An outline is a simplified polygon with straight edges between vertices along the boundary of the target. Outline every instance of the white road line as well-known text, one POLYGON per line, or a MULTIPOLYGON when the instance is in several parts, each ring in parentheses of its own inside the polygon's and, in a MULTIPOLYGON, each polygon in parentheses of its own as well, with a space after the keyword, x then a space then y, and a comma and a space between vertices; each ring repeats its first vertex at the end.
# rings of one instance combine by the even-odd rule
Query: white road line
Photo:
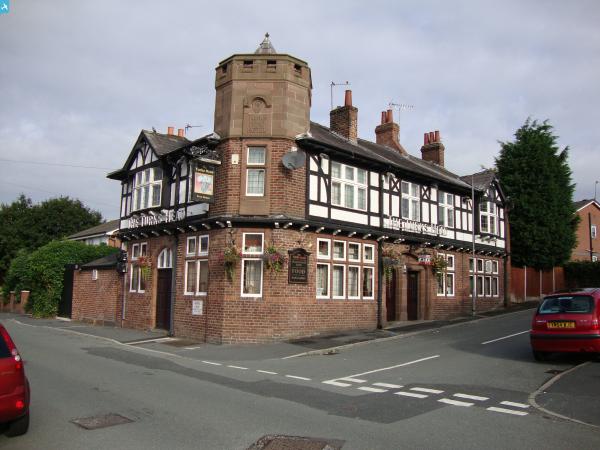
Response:
POLYGON ((514 415, 523 416, 528 415, 528 413, 523 411, 518 411, 502 408, 494 407, 490 407, 486 410, 502 413, 510 414, 514 415))
POLYGON ((198 346, 196 347, 186 347, 183 349, 188 350, 193 350, 203 348, 202 346, 198 346))
POLYGON ((339 382, 335 380, 326 380, 328 381, 324 381, 321 383, 342 387, 348 387, 352 385, 349 383, 345 383, 339 382))
POLYGON ((255 370, 260 373, 262 373, 272 375, 276 375, 279 373, 270 371, 262 370, 257 370, 259 369, 255 370))
POLYGON ((391 384, 385 383, 373 383, 374 386, 382 387, 386 388, 395 389, 399 389, 403 387, 402 385, 391 384))
POLYGON ((444 392, 445 391, 441 390, 431 389, 427 388, 414 387, 409 389, 412 391, 414 391, 421 392, 435 394, 440 394, 444 392))
POLYGON ((531 330, 527 330, 525 331, 519 332, 492 340, 480 343, 482 344, 480 345, 485 345, 491 343, 506 339, 516 336, 526 333, 529 333, 530 331, 531 330))
POLYGON ((429 396, 428 395, 409 392, 400 391, 393 394, 398 395, 409 397, 419 398, 421 399, 426 398, 429 396))
POLYGON ((387 392, 387 389, 374 388, 372 387, 364 386, 362 387, 358 387, 357 389, 369 392, 380 393, 387 392))
POLYGON ((309 378, 299 376, 289 375, 285 375, 285 377, 296 379, 307 381, 311 381, 311 379, 309 378))
MULTIPOLYGON (((135 345, 139 344, 148 343, 158 342, 175 340, 175 338, 169 337, 163 337, 159 338, 153 338, 138 340, 139 341, 124 342, 124 344, 131 345, 135 345)), ((76 328, 74 327, 67 327, 70 328, 76 328)))
POLYGON ((220 366, 223 364, 215 362, 214 362, 202 360, 201 362, 207 364, 211 365, 220 366))
POLYGON ((530 407, 530 405, 526 404, 519 403, 507 401, 503 401, 499 403, 506 406, 511 406, 525 409, 530 407))
POLYGON ((349 377, 339 378, 342 379, 347 380, 352 378, 383 371, 406 366, 414 364, 432 359, 440 357, 440 354, 431 356, 412 361, 392 366, 374 370, 348 376, 349 377))
POLYGON ((487 397, 471 395, 459 393, 455 394, 452 395, 455 397, 467 399, 479 401, 485 401, 490 399, 487 397))
POLYGON ((357 383, 364 383, 368 380, 353 378, 352 376, 350 377, 339 378, 338 380, 347 381, 357 383))
POLYGON ((475 403, 465 402, 460 401, 444 398, 438 400, 438 402, 456 406, 469 407, 473 406, 474 404, 475 403))
POLYGON ((232 365, 227 365, 227 367, 241 370, 246 370, 249 368, 245 367, 238 366, 232 365))

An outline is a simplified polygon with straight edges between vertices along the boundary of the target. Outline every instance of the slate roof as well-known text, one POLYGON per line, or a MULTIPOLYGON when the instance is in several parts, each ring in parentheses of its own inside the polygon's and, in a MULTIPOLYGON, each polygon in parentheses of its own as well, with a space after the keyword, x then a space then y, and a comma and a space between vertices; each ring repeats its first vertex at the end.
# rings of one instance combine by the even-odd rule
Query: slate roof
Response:
POLYGON ((430 179, 436 180, 463 189, 470 189, 470 185, 464 181, 457 175, 436 164, 411 155, 403 155, 397 150, 359 138, 355 144, 327 128, 315 122, 310 123, 310 135, 304 135, 298 138, 299 141, 314 142, 338 149, 352 156, 371 160, 379 164, 387 165, 392 169, 397 169, 430 179))
POLYGON ((596 206, 600 207, 600 204, 593 199, 585 199, 574 202, 574 204, 577 211, 578 211, 584 207, 591 203, 595 203, 597 205, 596 206))
POLYGON ((161 134, 146 130, 142 130, 142 133, 157 155, 162 156, 188 145, 191 141, 186 138, 175 135, 161 134))
POLYGON ((85 270, 98 269, 104 269, 115 268, 117 264, 117 260, 118 252, 116 252, 85 264, 81 265, 81 269, 85 270))
POLYGON ((496 175, 495 171, 491 169, 485 169, 487 170, 469 175, 459 177, 468 184, 471 185, 472 180, 476 190, 486 190, 494 179, 496 175))
POLYGON ((119 229, 119 221, 118 219, 112 220, 76 233, 71 235, 67 237, 67 239, 74 240, 82 239, 87 237, 94 236, 102 234, 106 234, 119 229))

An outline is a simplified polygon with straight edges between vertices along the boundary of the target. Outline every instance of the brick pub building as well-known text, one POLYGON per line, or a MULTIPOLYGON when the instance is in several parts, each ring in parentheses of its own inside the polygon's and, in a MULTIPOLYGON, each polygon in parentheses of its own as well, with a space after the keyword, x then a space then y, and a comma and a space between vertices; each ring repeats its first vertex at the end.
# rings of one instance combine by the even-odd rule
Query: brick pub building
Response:
POLYGON ((216 95, 213 134, 191 141, 170 127, 167 134, 142 130, 122 168, 108 175, 122 184, 120 233, 127 251, 126 274, 116 275, 115 267, 85 267, 76 274, 73 319, 92 319, 101 312, 103 320, 127 327, 167 329, 172 335, 216 343, 263 342, 354 329, 372 329, 393 321, 446 318, 471 313, 473 283, 478 311, 503 306, 506 221, 503 196, 492 173, 486 172, 462 178, 444 169, 444 148, 438 132, 426 133, 420 159, 408 154, 399 142, 399 129, 390 111, 384 112, 373 143, 357 137, 358 109, 352 105, 351 92, 347 90, 344 106, 332 110, 330 128, 310 121, 311 73, 306 61, 275 51, 267 36, 254 54, 234 54, 217 65, 215 76, 216 95), (473 209, 471 182, 476 189, 473 209))

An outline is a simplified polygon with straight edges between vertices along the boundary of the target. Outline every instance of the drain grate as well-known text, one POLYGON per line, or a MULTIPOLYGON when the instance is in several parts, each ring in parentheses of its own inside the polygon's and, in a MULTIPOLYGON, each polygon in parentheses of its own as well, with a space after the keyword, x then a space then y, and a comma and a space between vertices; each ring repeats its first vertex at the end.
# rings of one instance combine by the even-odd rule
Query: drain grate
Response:
POLYGON ((314 438, 294 436, 272 435, 262 436, 255 444, 248 448, 248 450, 340 450, 344 443, 344 441, 332 439, 314 438))
POLYGON ((551 369, 544 372, 546 373, 555 375, 564 372, 564 370, 556 369, 551 369))
POLYGON ((87 430, 91 430, 109 427, 134 422, 128 418, 118 414, 109 413, 109 414, 89 417, 76 419, 71 420, 71 422, 87 430))

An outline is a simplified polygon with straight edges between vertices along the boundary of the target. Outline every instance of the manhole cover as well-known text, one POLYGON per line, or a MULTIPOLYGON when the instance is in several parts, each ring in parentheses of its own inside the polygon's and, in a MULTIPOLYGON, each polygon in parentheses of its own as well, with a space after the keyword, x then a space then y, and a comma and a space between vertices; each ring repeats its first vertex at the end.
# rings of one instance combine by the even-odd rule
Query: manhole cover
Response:
POLYGON ((556 369, 551 369, 549 370, 548 370, 544 373, 553 374, 559 374, 563 372, 564 372, 564 370, 556 369))
POLYGON ((292 436, 268 435, 262 437, 247 450, 339 450, 343 447, 344 441, 332 439, 315 438, 292 436))
POLYGON ((118 414, 107 414, 103 415, 71 420, 71 422, 87 430, 91 430, 103 428, 133 422, 132 420, 118 414))

